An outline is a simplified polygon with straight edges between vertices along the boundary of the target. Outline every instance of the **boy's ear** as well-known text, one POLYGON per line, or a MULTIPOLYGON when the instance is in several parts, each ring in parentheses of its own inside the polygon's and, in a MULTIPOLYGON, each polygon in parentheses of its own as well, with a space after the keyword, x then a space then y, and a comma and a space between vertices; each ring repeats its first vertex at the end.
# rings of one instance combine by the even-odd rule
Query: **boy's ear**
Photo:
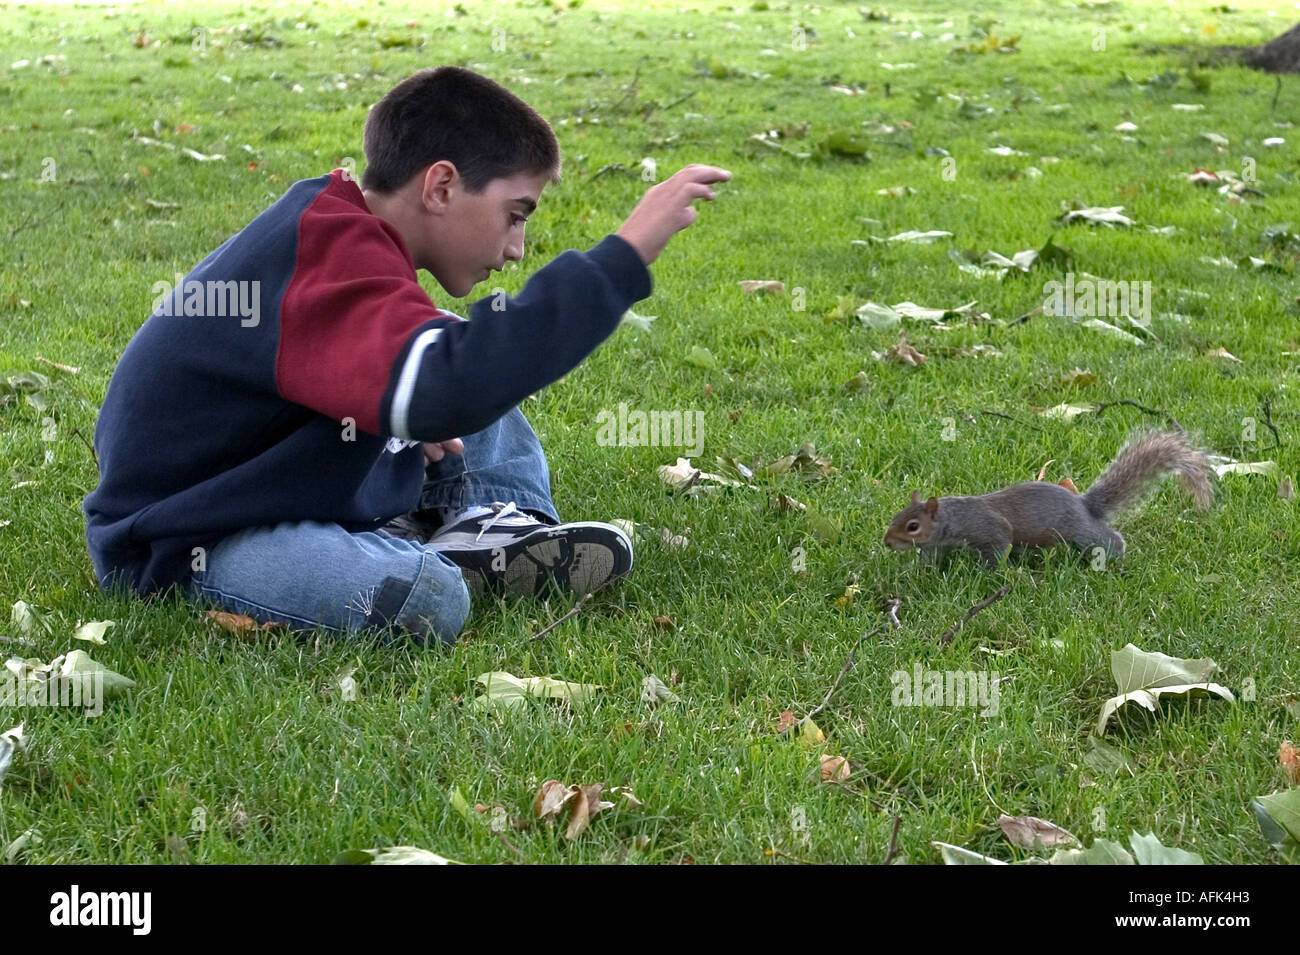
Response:
POLYGON ((439 160, 415 175, 422 175, 420 194, 421 202, 428 211, 435 212, 443 211, 449 203, 452 190, 460 184, 459 172, 453 163, 448 160, 439 160))
POLYGON ((925 508, 932 518, 937 514, 938 506, 939 506, 937 498, 932 495, 925 503, 925 508))

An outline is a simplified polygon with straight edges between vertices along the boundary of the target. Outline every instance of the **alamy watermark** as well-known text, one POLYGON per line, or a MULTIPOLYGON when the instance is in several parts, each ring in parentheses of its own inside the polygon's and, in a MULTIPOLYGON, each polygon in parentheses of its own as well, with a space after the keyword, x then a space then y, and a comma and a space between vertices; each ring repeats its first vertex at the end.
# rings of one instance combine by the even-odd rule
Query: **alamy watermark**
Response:
POLYGON ((604 410, 598 412, 596 441, 599 446, 670 447, 685 447, 688 458, 700 455, 703 449, 704 414, 702 410, 648 411, 629 409, 627 402, 621 402, 616 411, 604 410))
POLYGON ((102 672, 78 673, 59 675, 55 672, 48 673, 48 679, 36 679, 18 674, 8 669, 0 670, 0 707, 66 707, 84 708, 87 716, 100 716, 103 711, 104 689, 102 672))
POLYGON ((995 717, 999 709, 1001 679, 997 671, 949 671, 925 670, 918 661, 912 671, 896 670, 891 675, 891 681, 894 685, 892 700, 893 706, 932 707, 982 706, 979 716, 995 717))
POLYGON ((161 316, 208 317, 239 317, 241 327, 256 327, 260 322, 260 280, 230 281, 186 279, 184 275, 176 272, 174 284, 163 280, 153 284, 152 291, 154 295, 153 313, 161 316))
POLYGON ((1043 293, 1049 297, 1044 303, 1044 311, 1049 314, 1064 317, 1117 317, 1126 315, 1145 320, 1151 318, 1151 281, 1117 281, 1086 277, 1076 279, 1074 273, 1067 272, 1064 283, 1053 279, 1043 285, 1043 293))

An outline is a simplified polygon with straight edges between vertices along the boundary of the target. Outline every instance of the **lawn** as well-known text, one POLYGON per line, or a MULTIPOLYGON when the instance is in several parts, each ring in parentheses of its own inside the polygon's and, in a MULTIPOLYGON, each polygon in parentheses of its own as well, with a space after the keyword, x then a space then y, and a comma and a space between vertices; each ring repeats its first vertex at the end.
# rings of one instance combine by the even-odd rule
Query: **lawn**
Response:
MULTIPOLYGON (((26 863, 328 862, 345 850, 409 844, 464 862, 884 862, 896 832, 894 863, 940 863, 939 841, 1010 860, 1051 854, 1009 846, 996 822, 1001 814, 1044 817, 1089 843, 1148 832, 1211 863, 1276 863, 1250 802, 1287 786, 1278 746, 1300 735, 1300 527, 1288 489, 1298 473, 1300 325, 1296 283, 1300 85, 1197 54, 1214 44, 1259 44, 1292 24, 1290 4, 982 3, 639 5, 466 2, 347 6, 324 3, 0 7, 0 382, 9 382, 0 416, 0 599, 34 606, 49 628, 0 625, 11 652, 45 661, 77 647, 136 683, 92 718, 70 709, 0 707, 0 731, 23 722, 26 736, 0 791, 0 849, 26 863), (451 651, 318 634, 229 634, 173 594, 146 603, 98 590, 85 546, 81 500, 98 482, 89 439, 116 360, 153 305, 155 285, 186 271, 299 180, 363 163, 360 135, 368 106, 417 67, 465 64, 511 87, 554 124, 565 170, 530 221, 526 257, 502 276, 509 293, 563 249, 588 247, 616 228, 652 180, 694 161, 725 166, 734 176, 655 263, 648 331, 628 322, 577 371, 524 403, 548 453, 562 517, 643 523, 634 572, 536 641, 533 636, 572 607, 573 598, 483 600, 451 651), (936 564, 884 548, 883 531, 911 494, 975 494, 1044 475, 1088 487, 1135 428, 1173 418, 1215 454, 1276 469, 1224 476, 1213 510, 1196 512, 1171 482, 1118 522, 1129 553, 1103 565, 1067 552, 1025 555, 989 572, 968 552, 936 564), (1101 704, 1116 694, 1110 655, 1128 644, 1182 658, 1212 658, 1236 699, 1167 700, 1153 716, 1131 706, 1098 735, 1101 704), (700 466, 741 485, 676 494, 657 472, 684 449, 602 442, 599 422, 620 408, 702 415, 700 466), (533 817, 534 795, 546 780, 629 788, 577 838, 533 817), (983 674, 1000 688, 996 713, 967 705, 895 706, 896 672, 983 674), (475 677, 491 670, 600 685, 587 699, 479 709, 475 677), (1131 315, 1041 312, 1046 284, 1067 277, 1151 289, 1131 315), (1045 255, 1027 273, 975 274, 981 255, 1043 249, 1049 240, 1070 258, 1045 255), (861 306, 905 303, 965 312, 920 322, 861 306), (1060 221, 1076 207, 1121 207, 1127 226, 1060 221), (102 647, 70 639, 80 621, 115 620, 102 647), (943 643, 939 636, 1004 583, 1010 590, 943 643), (801 718, 825 701, 811 730, 779 734, 783 710, 801 718), (823 756, 844 758, 848 778, 822 782, 823 756), (900 332, 925 362, 891 360, 900 332), (952 233, 930 242, 880 241, 909 231, 952 233), (654 675, 679 701, 642 698, 654 675), (783 292, 745 292, 744 280, 782 281, 783 292), (1128 401, 1073 416, 1041 411, 1128 401)), ((465 308, 421 276, 435 303, 465 308)))

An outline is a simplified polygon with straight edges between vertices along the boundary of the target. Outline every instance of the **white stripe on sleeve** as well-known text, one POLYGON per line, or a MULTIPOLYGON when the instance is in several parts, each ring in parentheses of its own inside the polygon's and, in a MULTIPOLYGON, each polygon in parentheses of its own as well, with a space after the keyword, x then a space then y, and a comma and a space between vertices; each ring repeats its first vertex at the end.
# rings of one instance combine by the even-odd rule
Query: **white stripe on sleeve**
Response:
POLYGON ((422 332, 415 340, 401 371, 391 406, 390 419, 392 434, 403 439, 413 440, 408 430, 408 419, 410 404, 424 351, 441 335, 442 328, 433 328, 422 332))

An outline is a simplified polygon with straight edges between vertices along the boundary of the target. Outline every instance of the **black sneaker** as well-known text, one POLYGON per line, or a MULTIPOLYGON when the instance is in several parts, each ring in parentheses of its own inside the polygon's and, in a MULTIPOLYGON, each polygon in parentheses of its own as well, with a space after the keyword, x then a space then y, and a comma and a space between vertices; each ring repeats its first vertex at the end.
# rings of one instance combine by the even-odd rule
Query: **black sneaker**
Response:
POLYGON ((512 503, 493 503, 491 512, 440 528, 425 543, 460 566, 470 591, 531 595, 541 590, 548 578, 579 596, 595 591, 612 578, 627 574, 633 566, 633 553, 629 537, 613 525, 595 522, 581 522, 547 525, 522 512, 512 503))
POLYGON ((394 518, 385 525, 380 530, 394 537, 425 544, 441 526, 438 511, 434 510, 415 510, 394 518))

